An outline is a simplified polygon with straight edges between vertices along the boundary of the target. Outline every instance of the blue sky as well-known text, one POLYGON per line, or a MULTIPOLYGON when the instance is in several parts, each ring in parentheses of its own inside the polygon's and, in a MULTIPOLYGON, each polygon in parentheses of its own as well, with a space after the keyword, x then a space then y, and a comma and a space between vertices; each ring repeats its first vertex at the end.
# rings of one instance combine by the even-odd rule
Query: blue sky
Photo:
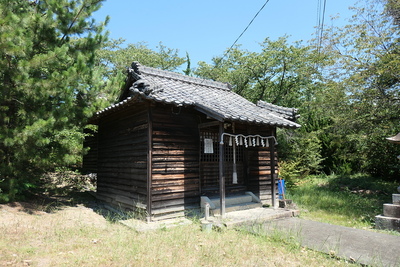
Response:
MULTIPOLYGON (((251 0, 247 1, 229 0, 204 0, 200 1, 186 0, 171 0, 167 1, 153 0, 107 0, 99 11, 94 14, 97 21, 104 20, 105 16, 109 15, 111 19, 107 28, 110 33, 110 38, 116 39, 123 38, 128 43, 146 42, 149 48, 155 50, 160 41, 167 47, 179 50, 179 55, 184 57, 188 51, 192 62, 192 67, 196 66, 198 61, 204 61, 210 63, 213 57, 223 55, 224 51, 229 48, 259 10, 266 0, 251 0)), ((252 51, 259 51, 259 44, 267 37, 273 40, 285 35, 291 36, 290 41, 302 40, 305 42, 313 38, 317 21, 318 0, 270 0, 238 42, 245 49, 252 51)), ((356 0, 326 0, 325 24, 343 25, 352 14, 348 9, 356 0), (340 15, 340 20, 331 23, 330 17, 340 15)))

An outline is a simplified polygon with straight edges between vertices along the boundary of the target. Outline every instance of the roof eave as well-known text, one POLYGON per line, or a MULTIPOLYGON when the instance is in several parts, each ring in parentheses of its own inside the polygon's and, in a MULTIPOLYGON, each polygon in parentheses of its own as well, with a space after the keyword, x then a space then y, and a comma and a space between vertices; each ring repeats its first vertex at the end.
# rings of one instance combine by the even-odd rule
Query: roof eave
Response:
POLYGON ((194 106, 194 109, 214 119, 218 121, 223 122, 225 121, 224 117, 217 113, 213 111, 208 108, 197 104, 197 105, 194 106))

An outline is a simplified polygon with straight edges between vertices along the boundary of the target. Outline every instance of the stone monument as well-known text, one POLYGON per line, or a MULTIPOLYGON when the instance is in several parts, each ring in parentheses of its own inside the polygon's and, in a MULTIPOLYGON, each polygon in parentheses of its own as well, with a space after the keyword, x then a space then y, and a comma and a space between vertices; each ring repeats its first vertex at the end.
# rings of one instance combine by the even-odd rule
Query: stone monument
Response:
MULTIPOLYGON (((397 189, 399 194, 392 194, 392 203, 387 203, 383 205, 383 215, 379 215, 375 217, 375 227, 378 229, 394 230, 400 232, 400 185, 397 189)), ((389 142, 396 144, 400 144, 400 133, 396 134, 398 135, 392 137, 386 138, 389 142)), ((396 157, 400 160, 400 155, 396 157)))

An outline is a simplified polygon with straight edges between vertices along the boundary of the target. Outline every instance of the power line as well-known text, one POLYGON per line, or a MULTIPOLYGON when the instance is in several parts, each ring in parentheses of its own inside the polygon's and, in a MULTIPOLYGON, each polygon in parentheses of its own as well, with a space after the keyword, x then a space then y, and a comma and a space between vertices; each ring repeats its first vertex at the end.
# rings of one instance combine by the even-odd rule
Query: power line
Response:
POLYGON ((326 4, 327 0, 324 0, 323 6, 322 7, 321 0, 318 0, 317 15, 317 24, 318 22, 317 31, 317 51, 319 55, 321 49, 323 36, 324 27, 324 23, 326 10, 326 4), (321 18, 321 14, 322 12, 322 16, 321 18))
MULTIPOLYGON (((209 74, 211 74, 211 71, 216 68, 218 67, 218 66, 222 61, 229 53, 239 40, 248 29, 259 14, 264 8, 270 0, 267 0, 254 16, 243 31, 242 32, 236 39, 230 47, 223 55, 215 64, 211 69, 206 71, 209 74)), ((204 78, 202 83, 207 79, 205 78, 204 78)), ((195 90, 197 90, 196 88, 195 90)), ((211 78, 211 75, 210 76, 211 78)))
POLYGON ((316 24, 315 24, 317 28, 316 29, 316 33, 317 39, 318 37, 317 44, 319 41, 319 34, 320 24, 320 20, 321 16, 320 18, 321 6, 321 0, 318 0, 317 5, 317 17, 316 24))
POLYGON ((242 32, 237 38, 227 51, 226 51, 220 59, 216 64, 215 68, 229 53, 239 40, 248 29, 259 14, 262 11, 269 1, 270 0, 267 0, 254 16, 251 21, 250 21, 246 27, 242 32))

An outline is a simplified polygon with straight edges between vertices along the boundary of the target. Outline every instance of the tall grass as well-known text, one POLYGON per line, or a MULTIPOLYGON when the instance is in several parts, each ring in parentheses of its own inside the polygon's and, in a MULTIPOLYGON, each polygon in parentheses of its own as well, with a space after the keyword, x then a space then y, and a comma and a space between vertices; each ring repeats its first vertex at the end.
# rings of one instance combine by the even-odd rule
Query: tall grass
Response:
MULTIPOLYGON (((137 232, 112 220, 107 212, 102 213, 91 207, 91 200, 82 195, 68 195, 69 202, 58 202, 54 205, 44 205, 42 210, 18 211, 14 206, 0 205, 0 266, 124 266, 348 266, 352 264, 331 256, 306 249, 300 246, 300 240, 296 233, 273 231, 266 231, 262 228, 236 230, 228 229, 220 231, 204 232, 197 220, 193 224, 171 228, 161 228, 157 230, 145 232, 137 232)), ((373 226, 372 218, 381 212, 383 202, 389 202, 394 184, 371 179, 370 177, 356 176, 346 178, 335 176, 308 177, 288 189, 288 193, 303 210, 302 216, 323 221, 345 225, 369 228, 373 226)), ((261 227, 259 224, 252 227, 261 227)))
POLYGON ((256 234, 250 234, 246 231, 226 230, 210 233, 201 231, 200 225, 196 224, 139 233, 118 223, 112 223, 104 219, 99 219, 98 214, 93 213, 93 221, 88 220, 91 216, 86 209, 74 209, 73 213, 60 210, 51 214, 45 214, 38 216, 26 214, 18 214, 15 223, 4 225, 0 218, 0 228, 2 235, 0 242, 0 266, 6 265, 17 266, 29 265, 36 266, 306 266, 349 266, 345 261, 336 259, 320 253, 302 248, 279 234, 268 236, 256 234))
POLYGON ((344 176, 330 175, 310 176, 294 183, 289 183, 287 197, 292 198, 302 211, 302 217, 329 223, 359 228, 366 229, 374 228, 374 220, 375 216, 381 214, 384 203, 390 203, 392 200, 392 193, 396 193, 397 183, 389 182, 366 175, 359 174, 351 176, 344 176))

